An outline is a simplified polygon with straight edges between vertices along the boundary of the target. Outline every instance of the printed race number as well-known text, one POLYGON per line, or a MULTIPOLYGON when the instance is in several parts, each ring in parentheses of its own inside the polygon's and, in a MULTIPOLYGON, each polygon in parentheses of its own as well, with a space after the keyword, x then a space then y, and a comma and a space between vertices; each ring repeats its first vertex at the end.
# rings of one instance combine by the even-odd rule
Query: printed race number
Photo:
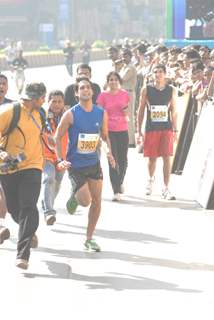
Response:
POLYGON ((77 149, 79 153, 83 153, 85 154, 92 153, 96 151, 99 140, 99 134, 92 134, 80 133, 78 139, 77 149))
POLYGON ((168 120, 168 106, 166 105, 152 105, 151 108, 151 120, 154 122, 167 122, 168 120))

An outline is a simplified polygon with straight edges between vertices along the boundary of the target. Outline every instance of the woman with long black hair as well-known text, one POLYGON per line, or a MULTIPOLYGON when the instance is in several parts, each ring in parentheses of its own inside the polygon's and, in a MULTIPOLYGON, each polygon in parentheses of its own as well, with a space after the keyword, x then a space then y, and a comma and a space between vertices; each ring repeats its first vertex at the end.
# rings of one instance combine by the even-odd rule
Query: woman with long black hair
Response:
POLYGON ((109 171, 110 179, 112 187, 114 194, 113 201, 121 201, 121 193, 124 193, 123 187, 123 183, 126 172, 128 162, 127 158, 129 142, 128 133, 128 110, 129 96, 127 91, 121 88, 122 81, 120 76, 117 72, 113 71, 107 75, 107 90, 101 93, 100 94, 97 99, 97 104, 103 107, 106 111, 108 115, 108 122, 109 136, 111 143, 112 153, 114 158, 116 162, 116 167, 114 168, 109 165, 109 171))

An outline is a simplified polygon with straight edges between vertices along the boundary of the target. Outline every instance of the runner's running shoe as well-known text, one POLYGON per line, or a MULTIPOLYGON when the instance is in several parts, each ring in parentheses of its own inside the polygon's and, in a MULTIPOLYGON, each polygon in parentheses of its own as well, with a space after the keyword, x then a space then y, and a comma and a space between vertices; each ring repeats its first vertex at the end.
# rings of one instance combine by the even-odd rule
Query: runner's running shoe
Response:
POLYGON ((91 239, 92 240, 86 240, 84 244, 85 248, 90 251, 93 251, 100 252, 101 250, 100 246, 97 244, 95 240, 91 239))
POLYGON ((72 215, 73 214, 74 214, 78 206, 78 203, 74 195, 72 195, 69 199, 66 204, 66 206, 68 213, 72 215))
POLYGON ((176 197, 171 194, 170 190, 166 187, 166 188, 162 190, 162 198, 166 200, 176 200, 176 197))
POLYGON ((150 178, 148 181, 145 192, 146 195, 151 195, 153 190, 153 186, 155 178, 153 177, 154 178, 150 178))

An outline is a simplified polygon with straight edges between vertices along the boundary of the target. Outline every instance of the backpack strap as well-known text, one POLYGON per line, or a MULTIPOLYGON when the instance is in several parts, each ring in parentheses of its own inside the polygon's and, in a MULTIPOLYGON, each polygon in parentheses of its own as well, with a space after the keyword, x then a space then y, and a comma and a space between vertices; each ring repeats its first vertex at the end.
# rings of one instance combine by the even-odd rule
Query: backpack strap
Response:
POLYGON ((21 104, 18 102, 13 102, 13 113, 10 125, 9 126, 5 133, 1 136, 4 137, 6 137, 6 140, 4 145, 3 150, 6 150, 8 143, 9 136, 16 127, 20 132, 22 135, 24 140, 24 144, 26 144, 26 139, 24 134, 20 127, 19 129, 18 123, 20 118, 21 110, 21 104))
POLYGON ((19 102, 14 102, 13 105, 13 113, 11 122, 8 128, 4 134, 2 135, 4 136, 8 136, 17 126, 18 122, 20 118, 21 108, 21 106, 19 102))
POLYGON ((43 133, 44 131, 48 131, 49 133, 52 132, 52 129, 50 124, 46 115, 46 112, 44 108, 42 106, 39 110, 41 120, 42 128, 43 133))
MULTIPOLYGON (((48 131, 49 134, 50 132, 51 134, 52 130, 51 126, 46 116, 46 112, 44 108, 42 106, 39 111, 42 125, 42 132, 48 131)), ((55 154, 55 151, 50 148, 48 144, 45 140, 43 136, 42 135, 42 140, 45 146, 51 153, 55 154)))
POLYGON ((46 122, 47 120, 46 116, 46 112, 44 108, 40 107, 39 111, 41 120, 42 128, 42 130, 45 130, 46 126, 46 122))

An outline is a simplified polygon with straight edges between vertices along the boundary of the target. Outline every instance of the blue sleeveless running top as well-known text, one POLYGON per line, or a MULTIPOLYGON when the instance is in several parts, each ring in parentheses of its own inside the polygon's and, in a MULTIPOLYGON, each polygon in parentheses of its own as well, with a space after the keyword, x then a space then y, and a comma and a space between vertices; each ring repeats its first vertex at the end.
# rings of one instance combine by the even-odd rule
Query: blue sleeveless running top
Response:
POLYGON ((68 135, 69 139, 66 159, 70 162, 73 168, 79 168, 94 165, 99 161, 99 154, 97 150, 100 138, 100 134, 103 121, 104 110, 98 106, 94 105, 92 111, 87 112, 78 104, 69 109, 73 115, 73 122, 72 126, 68 130, 68 135))
POLYGON ((163 90, 159 90, 153 86, 151 85, 147 85, 147 114, 146 127, 146 131, 156 131, 170 129, 172 128, 172 125, 170 117, 170 104, 172 97, 173 90, 171 86, 167 85, 165 87, 163 90))

